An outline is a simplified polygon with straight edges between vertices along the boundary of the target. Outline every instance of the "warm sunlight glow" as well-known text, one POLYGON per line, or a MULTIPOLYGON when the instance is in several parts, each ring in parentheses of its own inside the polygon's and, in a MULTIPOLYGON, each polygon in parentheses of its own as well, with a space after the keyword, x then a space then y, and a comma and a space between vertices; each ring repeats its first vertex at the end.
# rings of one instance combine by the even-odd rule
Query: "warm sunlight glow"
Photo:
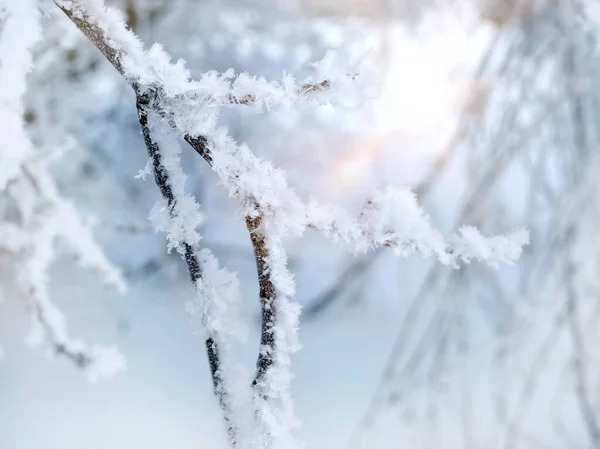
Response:
MULTIPOLYGON (((444 149, 460 117, 462 108, 470 93, 470 73, 473 69, 466 66, 466 62, 478 59, 473 57, 489 42, 489 30, 481 27, 474 30, 455 20, 443 20, 424 24, 423 29, 413 32, 400 25, 388 28, 385 47, 382 53, 383 64, 387 71, 380 98, 374 105, 373 133, 347 150, 335 170, 332 180, 336 191, 341 193, 354 184, 360 183, 377 158, 388 151, 403 152, 402 163, 406 163, 407 159, 419 159, 421 164, 430 162, 444 149)), ((389 157, 383 156, 388 165, 389 157)))
POLYGON ((382 96, 376 110, 376 125, 381 132, 395 130, 412 135, 419 135, 432 131, 450 115, 456 99, 458 89, 451 83, 451 71, 456 62, 457 45, 450 40, 438 39, 442 42, 425 43, 410 39, 403 39, 395 33, 390 33, 389 63, 387 77, 383 87, 382 96))

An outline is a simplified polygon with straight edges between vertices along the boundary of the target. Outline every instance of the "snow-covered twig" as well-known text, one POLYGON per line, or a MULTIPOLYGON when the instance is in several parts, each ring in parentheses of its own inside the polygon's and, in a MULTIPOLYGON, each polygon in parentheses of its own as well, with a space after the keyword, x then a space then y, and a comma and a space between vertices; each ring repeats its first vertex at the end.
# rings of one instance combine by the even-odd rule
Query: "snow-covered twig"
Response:
POLYGON ((276 306, 275 299, 276 295, 275 288, 272 281, 268 265, 269 253, 265 240, 264 229, 262 229, 262 217, 259 215, 255 217, 246 216, 246 223, 255 253, 259 284, 259 295, 261 306, 261 335, 259 355, 257 361, 257 368, 253 384, 256 387, 263 383, 266 374, 273 363, 274 336, 274 327, 276 320, 276 306))
MULTIPOLYGON (((61 197, 48 170, 52 158, 34 148, 27 134, 23 120, 23 96, 26 90, 26 77, 32 65, 32 48, 42 36, 36 0, 11 1, 0 0, 0 84, 11 87, 0 91, 0 120, 5 131, 0 149, 0 192, 1 196, 0 223, 0 248, 9 254, 11 264, 16 268, 15 287, 29 310, 32 326, 30 342, 68 359, 85 370, 91 381, 114 374, 125 366, 124 358, 113 348, 86 345, 71 338, 67 332, 63 314, 50 299, 48 284, 48 271, 57 254, 57 243, 63 243, 78 260, 80 265, 96 272, 109 284, 121 291, 125 291, 125 284, 118 270, 111 265, 95 242, 89 228, 78 216, 73 206, 61 197)), ((55 156, 57 152, 53 151, 49 156, 55 156)))
POLYGON ((28 210, 22 196, 20 220, 16 241, 22 244, 18 247, 13 247, 18 263, 18 285, 29 309, 32 323, 31 343, 38 346, 48 347, 55 355, 64 356, 84 370, 92 381, 111 376, 125 367, 125 360, 116 348, 86 345, 71 338, 67 331, 63 314, 50 299, 47 283, 47 272, 56 255, 56 241, 62 241, 78 259, 80 265, 98 273, 107 283, 123 293, 127 288, 119 271, 111 265, 95 242, 89 228, 81 222, 72 205, 61 199, 43 164, 30 163, 22 165, 22 176, 14 180, 11 186, 13 195, 23 195, 27 190, 33 199, 32 208, 28 210))
POLYGON ((446 239, 430 225, 429 219, 418 205, 415 195, 409 190, 400 190, 390 187, 380 192, 376 192, 368 201, 359 216, 355 217, 336 207, 312 202, 307 205, 307 226, 326 235, 333 241, 347 244, 355 252, 359 253, 380 248, 389 248, 399 255, 405 257, 414 253, 427 257, 436 257, 442 264, 457 266, 459 262, 468 263, 472 260, 484 262, 492 266, 497 266, 501 263, 508 264, 512 263, 520 257, 522 246, 527 244, 529 239, 527 231, 517 231, 506 236, 485 237, 474 227, 464 226, 459 229, 458 233, 446 239))
MULTIPOLYGON (((146 109, 148 105, 148 99, 146 95, 140 93, 137 86, 133 86, 137 96, 136 104, 138 112, 139 123, 141 128, 148 154, 152 162, 155 182, 159 189, 165 202, 171 220, 176 220, 181 212, 180 202, 185 199, 177 195, 173 188, 173 182, 170 171, 164 164, 164 156, 156 140, 154 140, 151 132, 146 109)), ((222 375, 220 348, 218 338, 208 327, 205 343, 213 384, 214 392, 218 398, 220 406, 223 412, 227 430, 232 446, 236 445, 237 439, 235 426, 230 416, 231 412, 227 392, 222 375)), ((203 284, 203 276, 201 262, 198 256, 198 250, 192 239, 184 235, 181 240, 172 243, 178 249, 187 264, 192 283, 197 286, 203 284)))

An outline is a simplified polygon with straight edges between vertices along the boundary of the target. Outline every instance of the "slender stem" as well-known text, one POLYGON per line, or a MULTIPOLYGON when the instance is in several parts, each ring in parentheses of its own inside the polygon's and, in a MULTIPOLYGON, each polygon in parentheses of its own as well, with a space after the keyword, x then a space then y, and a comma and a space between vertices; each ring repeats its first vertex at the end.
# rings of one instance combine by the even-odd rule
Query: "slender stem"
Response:
POLYGON ((88 16, 81 14, 77 14, 67 7, 63 6, 62 4, 56 3, 57 5, 77 27, 102 53, 105 57, 116 69, 122 76, 124 73, 121 62, 122 54, 116 47, 111 44, 108 38, 98 25, 89 20, 88 16))
MULTIPOLYGON (((48 339, 53 351, 56 355, 65 357, 75 364, 79 368, 83 369, 87 368, 92 364, 93 360, 88 353, 83 350, 75 349, 65 341, 59 338, 56 332, 49 323, 44 309, 40 303, 34 300, 34 303, 32 307, 36 318, 43 328, 47 339, 48 339)), ((29 293, 34 299, 36 295, 35 287, 31 287, 29 293)))
MULTIPOLYGON (((163 197, 167 203, 170 212, 172 215, 177 200, 172 190, 168 173, 162 162, 162 156, 158 144, 153 140, 148 123, 148 117, 145 107, 149 105, 148 95, 139 93, 137 86, 133 86, 136 93, 136 103, 139 121, 149 157, 152 161, 155 181, 160 190, 163 197)), ((227 431, 231 445, 235 448, 237 441, 237 432, 231 418, 231 411, 227 391, 224 387, 224 382, 222 377, 219 347, 213 335, 209 335, 205 342, 213 386, 214 393, 217 397, 224 416, 227 431)), ((188 268, 191 280, 194 285, 202 281, 202 269, 194 247, 186 242, 182 242, 184 253, 184 258, 188 268)))
POLYGON ((579 307, 577 295, 573 283, 573 277, 575 273, 575 269, 574 264, 570 256, 568 256, 566 271, 566 287, 567 291, 566 308, 566 314, 568 322, 570 336, 573 344, 572 367, 575 378, 575 389, 578 405, 589 436, 592 441, 594 447, 598 447, 600 442, 600 428, 598 424, 588 385, 587 372, 585 360, 585 340, 579 319, 579 307))
POLYGON ((274 285, 271 279, 271 275, 269 267, 269 252, 267 247, 265 235, 262 228, 262 214, 255 217, 246 216, 246 225, 250 235, 255 254, 259 285, 259 295, 261 307, 261 331, 260 348, 256 364, 256 373, 252 384, 255 389, 260 390, 264 382, 265 377, 274 362, 275 346, 275 339, 274 328, 276 320, 276 293, 274 285))

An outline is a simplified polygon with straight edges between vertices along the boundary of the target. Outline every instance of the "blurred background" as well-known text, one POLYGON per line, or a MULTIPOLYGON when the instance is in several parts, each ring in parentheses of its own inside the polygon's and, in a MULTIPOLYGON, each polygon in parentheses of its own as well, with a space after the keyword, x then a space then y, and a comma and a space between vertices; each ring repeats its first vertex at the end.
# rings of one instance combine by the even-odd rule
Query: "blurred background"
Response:
MULTIPOLYGON (((374 48, 383 79, 380 98, 351 111, 310 105, 258 116, 241 108, 226 109, 221 119, 235 137, 285 170, 301 197, 314 197, 357 208, 373 190, 388 184, 411 187, 436 226, 448 234, 461 224, 477 225, 484 233, 503 233, 526 225, 532 240, 518 265, 495 270, 478 264, 455 270, 418 258, 400 259, 383 251, 354 257, 315 234, 287 244, 303 311, 300 333, 303 348, 294 358, 293 394, 302 426, 297 435, 312 449, 338 448, 491 449, 600 447, 600 325, 600 255, 597 151, 600 143, 600 7, 591 0, 112 0, 147 45, 159 41, 174 58, 184 58, 194 73, 232 68, 277 80, 284 70, 302 79, 329 48, 352 61, 374 48)), ((84 215, 95 219, 95 236, 129 281, 126 295, 114 293, 65 254, 52 266, 51 295, 67 316, 72 333, 92 342, 116 344, 127 358, 127 370, 109 381, 91 385, 69 360, 46 357, 26 345, 28 318, 25 309, 5 275, 0 292, 0 449, 184 449, 221 447, 224 440, 220 414, 212 391, 200 326, 183 309, 191 294, 186 267, 176 254, 167 254, 163 235, 155 235, 146 218, 159 193, 152 180, 134 179, 147 160, 132 93, 113 68, 64 16, 51 12, 44 20, 46 38, 36 51, 25 116, 33 142, 58 142, 71 135, 73 148, 52 167, 59 189, 84 215)), ((251 368, 258 348, 259 308, 254 258, 245 227, 209 169, 192 151, 183 151, 190 187, 208 216, 201 235, 224 265, 238 272, 244 298, 244 316, 252 329, 247 344, 235 349, 251 368)))

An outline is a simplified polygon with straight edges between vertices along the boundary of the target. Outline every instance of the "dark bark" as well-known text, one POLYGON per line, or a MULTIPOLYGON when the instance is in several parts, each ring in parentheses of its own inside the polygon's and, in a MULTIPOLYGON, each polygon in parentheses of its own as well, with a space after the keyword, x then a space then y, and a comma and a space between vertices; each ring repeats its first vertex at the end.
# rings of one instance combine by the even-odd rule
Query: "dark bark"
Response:
MULTIPOLYGON (((137 98, 136 103, 139 121, 148 154, 152 161, 155 182, 167 204, 171 216, 177 200, 170 185, 169 175, 162 162, 162 156, 158 144, 153 139, 148 124, 148 116, 145 108, 150 105, 148 94, 140 94, 138 87, 133 86, 137 98)), ((213 336, 209 336, 205 342, 214 391, 224 415, 227 432, 232 446, 236 446, 237 438, 237 432, 231 418, 231 412, 228 395, 224 385, 222 376, 219 347, 213 336)), ((194 285, 202 281, 202 272, 201 265, 194 247, 186 242, 181 242, 184 252, 184 259, 188 268, 191 280, 194 285)))
POLYGON ((246 217, 246 225, 249 232, 255 255, 259 285, 259 296, 261 307, 261 335, 259 352, 256 364, 256 371, 252 386, 261 394, 261 386, 264 382, 265 377, 274 362, 274 355, 276 350, 274 329, 276 321, 276 291, 271 279, 271 274, 269 264, 269 254, 264 233, 262 227, 262 216, 259 215, 253 218, 249 216, 246 217))

